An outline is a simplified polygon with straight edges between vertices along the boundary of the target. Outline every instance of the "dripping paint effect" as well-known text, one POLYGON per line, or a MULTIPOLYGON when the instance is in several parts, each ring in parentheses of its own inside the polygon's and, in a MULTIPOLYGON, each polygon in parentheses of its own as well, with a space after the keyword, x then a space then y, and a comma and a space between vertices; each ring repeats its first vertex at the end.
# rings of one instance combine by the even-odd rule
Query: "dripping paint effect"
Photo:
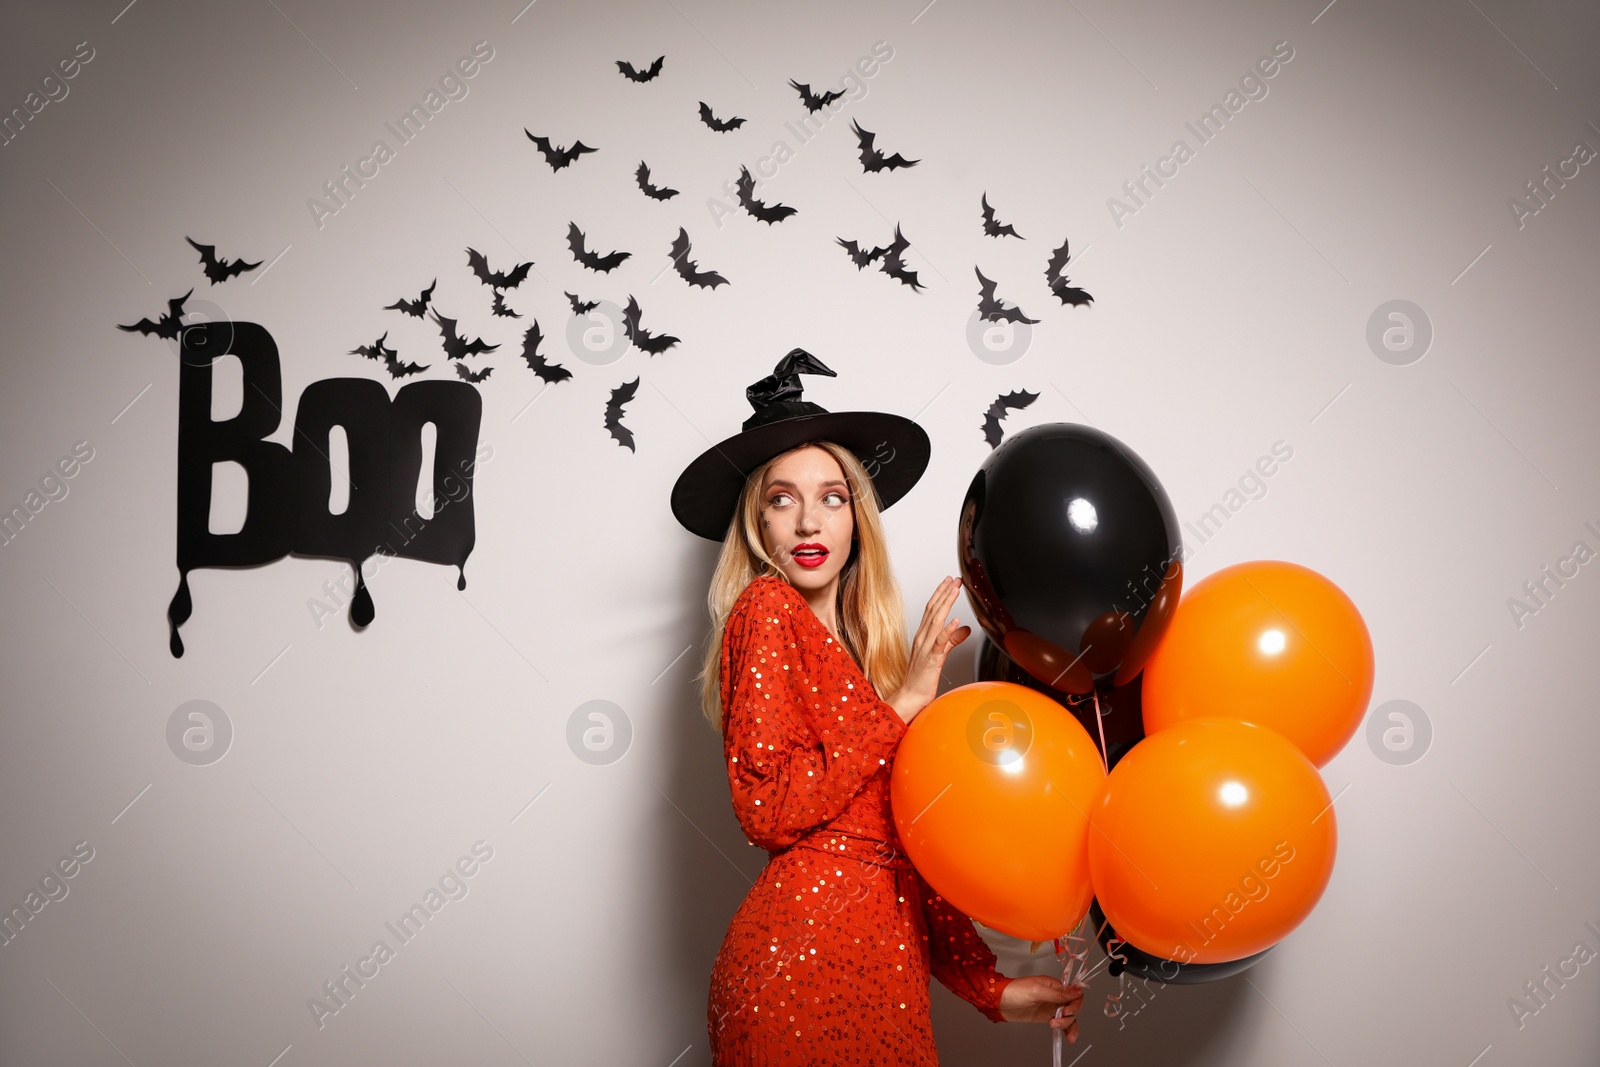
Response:
POLYGON ((187 570, 180 572, 180 582, 177 590, 169 605, 168 614, 170 630, 169 648, 174 658, 181 658, 184 653, 184 646, 177 629, 189 618, 192 612, 192 602, 187 581, 187 570))
POLYGON ((356 579, 356 589, 350 607, 352 621, 359 627, 364 627, 371 623, 375 615, 375 606, 365 582, 362 570, 362 561, 353 561, 356 579))
POLYGON ((464 575, 464 568, 460 565, 458 565, 458 581, 457 585, 458 591, 463 591, 466 587, 466 583, 464 575))

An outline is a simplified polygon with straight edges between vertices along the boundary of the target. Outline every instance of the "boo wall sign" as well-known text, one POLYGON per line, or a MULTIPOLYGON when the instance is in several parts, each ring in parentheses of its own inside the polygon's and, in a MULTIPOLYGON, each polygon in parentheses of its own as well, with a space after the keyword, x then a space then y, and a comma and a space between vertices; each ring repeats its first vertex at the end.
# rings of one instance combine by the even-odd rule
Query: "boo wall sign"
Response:
POLYGON ((332 378, 313 382, 301 394, 294 420, 293 449, 263 439, 277 430, 283 406, 278 348, 268 330, 256 323, 223 321, 192 325, 181 332, 177 485, 177 562, 181 581, 168 609, 171 654, 180 658, 185 649, 177 631, 194 610, 186 576, 195 568, 255 566, 293 554, 349 560, 358 580, 350 618, 360 627, 371 622, 375 610, 362 576, 361 562, 377 552, 458 567, 458 588, 465 588, 464 564, 476 541, 471 491, 482 405, 479 391, 464 381, 419 381, 403 386, 392 399, 381 383, 365 378, 332 378), (210 531, 213 465, 227 460, 241 465, 248 477, 247 514, 239 531, 221 535, 210 531), (232 419, 212 420, 213 362, 226 354, 238 359, 243 371, 242 406, 232 419), (432 482, 435 497, 457 502, 423 519, 414 503, 423 457, 422 429, 430 422, 436 429, 432 482), (334 472, 328 455, 330 430, 341 426, 349 446, 349 504, 337 515, 328 508, 334 472))

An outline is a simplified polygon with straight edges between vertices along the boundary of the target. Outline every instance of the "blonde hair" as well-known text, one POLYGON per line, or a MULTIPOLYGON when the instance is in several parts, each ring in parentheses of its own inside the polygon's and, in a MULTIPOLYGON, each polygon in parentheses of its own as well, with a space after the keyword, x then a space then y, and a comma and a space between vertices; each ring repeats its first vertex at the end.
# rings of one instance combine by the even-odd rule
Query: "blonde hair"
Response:
POLYGON ((726 622, 733 606, 750 582, 761 576, 785 577, 765 550, 760 532, 761 490, 770 468, 784 457, 804 447, 820 447, 837 461, 850 488, 856 542, 840 576, 837 608, 841 640, 880 696, 886 697, 899 689, 907 670, 909 647, 904 632, 902 600, 891 571, 876 493, 869 475, 853 451, 830 441, 816 441, 798 446, 765 462, 748 476, 724 540, 706 598, 712 623, 700 678, 702 711, 714 729, 722 731, 721 682, 721 653, 726 622))

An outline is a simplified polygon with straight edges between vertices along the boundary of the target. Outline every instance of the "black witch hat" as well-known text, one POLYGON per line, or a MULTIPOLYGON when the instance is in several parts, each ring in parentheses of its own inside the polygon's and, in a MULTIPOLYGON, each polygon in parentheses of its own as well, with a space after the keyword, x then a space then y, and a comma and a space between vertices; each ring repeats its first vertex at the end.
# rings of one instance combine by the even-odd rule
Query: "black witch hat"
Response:
POLYGON ((681 473, 670 496, 673 513, 690 532, 721 542, 728 531, 747 477, 767 460, 807 443, 827 440, 846 447, 860 459, 872 479, 880 509, 886 509, 906 494, 920 478, 928 463, 932 443, 919 424, 896 414, 866 411, 831 412, 802 398, 801 374, 837 375, 804 349, 794 347, 776 366, 772 374, 750 385, 745 392, 754 412, 743 424, 742 432, 707 449, 681 473))

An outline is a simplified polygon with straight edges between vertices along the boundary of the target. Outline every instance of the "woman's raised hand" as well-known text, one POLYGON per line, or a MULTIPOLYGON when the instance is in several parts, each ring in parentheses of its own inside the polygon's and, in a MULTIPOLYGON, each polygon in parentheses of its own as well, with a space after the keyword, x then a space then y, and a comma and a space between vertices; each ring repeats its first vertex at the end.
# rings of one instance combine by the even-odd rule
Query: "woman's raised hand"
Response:
POLYGON ((971 628, 960 623, 959 619, 949 619, 949 614, 962 587, 958 579, 947 576, 936 589, 929 601, 912 643, 906 676, 901 686, 887 701, 907 724, 936 697, 942 668, 948 653, 970 635, 971 628))

